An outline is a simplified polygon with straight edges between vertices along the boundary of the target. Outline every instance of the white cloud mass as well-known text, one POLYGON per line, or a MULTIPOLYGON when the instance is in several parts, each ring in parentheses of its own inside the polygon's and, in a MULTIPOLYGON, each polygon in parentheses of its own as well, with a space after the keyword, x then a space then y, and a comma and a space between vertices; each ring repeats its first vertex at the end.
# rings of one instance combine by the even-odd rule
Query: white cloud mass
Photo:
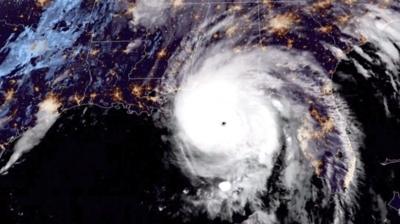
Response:
POLYGON ((36 115, 36 125, 24 132, 15 145, 13 149, 13 153, 8 161, 5 166, 0 169, 0 173, 5 173, 20 159, 22 155, 30 151, 34 147, 39 144, 41 140, 45 135, 58 118, 60 114, 59 114, 57 110, 60 105, 54 98, 48 98, 39 104, 39 110, 36 115))

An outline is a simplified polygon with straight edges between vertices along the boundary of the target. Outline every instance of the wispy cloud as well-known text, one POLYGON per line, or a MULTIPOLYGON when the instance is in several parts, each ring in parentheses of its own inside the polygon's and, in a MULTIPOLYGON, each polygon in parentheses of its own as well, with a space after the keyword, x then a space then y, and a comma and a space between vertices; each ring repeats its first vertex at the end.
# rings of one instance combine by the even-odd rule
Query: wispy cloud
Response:
POLYGON ((24 154, 28 152, 34 147, 39 144, 41 140, 47 132, 55 122, 59 116, 58 108, 60 105, 55 98, 50 97, 45 100, 39 104, 39 110, 36 115, 36 122, 35 126, 24 132, 20 138, 16 143, 13 149, 13 153, 8 161, 5 166, 0 169, 0 173, 3 174, 7 172, 24 154))

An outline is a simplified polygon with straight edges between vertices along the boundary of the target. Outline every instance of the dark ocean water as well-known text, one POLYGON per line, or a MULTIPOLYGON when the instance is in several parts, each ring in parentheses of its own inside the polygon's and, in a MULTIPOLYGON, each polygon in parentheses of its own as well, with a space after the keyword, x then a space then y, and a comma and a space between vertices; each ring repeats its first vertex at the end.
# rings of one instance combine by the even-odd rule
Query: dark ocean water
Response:
MULTIPOLYGON (((224 223, 217 220, 208 220, 205 214, 194 214, 190 217, 184 216, 180 213, 183 202, 179 195, 183 190, 193 194, 189 180, 171 162, 171 146, 162 140, 167 131, 160 129, 154 125, 152 118, 147 115, 130 114, 124 109, 106 109, 94 106, 87 107, 82 106, 64 112, 39 145, 23 158, 25 159, 6 175, 0 177, 0 190, 2 223, 224 223)), ((371 83, 363 81, 361 76, 354 71, 352 78, 345 78, 339 74, 341 71, 352 72, 352 64, 343 62, 338 68, 338 74, 334 80, 343 87, 339 91, 348 102, 362 126, 366 135, 365 144, 361 150, 362 161, 365 165, 366 174, 360 189, 360 206, 355 223, 379 223, 374 218, 380 216, 377 206, 377 193, 386 204, 393 196, 393 189, 400 189, 400 184, 397 178, 400 174, 399 164, 383 166, 379 163, 400 153, 396 148, 400 143, 400 125, 396 119, 387 117, 377 97, 373 94, 371 83)), ((388 223, 400 223, 398 213, 385 205, 388 211, 388 223)), ((243 220, 242 216, 236 215, 233 221, 239 222, 243 220)), ((283 209, 280 214, 285 215, 283 209)), ((329 223, 326 219, 323 223, 329 223)))
MULTIPOLYGON (((62 112, 61 116, 42 141, 25 156, 21 162, 10 170, 8 175, 0 176, 0 223, 147 223, 192 223, 196 224, 215 223, 229 223, 216 220, 208 220, 204 212, 189 214, 185 210, 182 192, 195 195, 195 190, 178 168, 171 163, 171 145, 163 140, 163 135, 170 134, 165 130, 159 129, 147 115, 130 114, 124 109, 106 109, 94 106, 79 106, 62 112)), ((125 19, 113 20, 110 12, 119 11, 113 1, 103 1, 96 5, 96 1, 88 0, 67 11, 62 10, 66 1, 61 1, 49 12, 51 21, 39 23, 41 12, 32 2, 8 7, 4 17, 0 16, 0 21, 13 21, 12 25, 0 23, 0 46, 3 46, 13 31, 12 43, 24 30, 24 26, 32 26, 36 31, 33 39, 40 42, 44 34, 52 51, 37 56, 23 55, 19 58, 10 60, 4 65, 7 76, 2 76, 2 90, 15 89, 15 101, 1 111, 3 117, 18 112, 2 130, 0 136, 2 141, 16 135, 22 128, 33 125, 32 116, 36 113, 34 105, 42 101, 49 90, 61 95, 65 109, 76 104, 69 100, 72 95, 84 96, 90 93, 98 93, 95 104, 106 106, 117 100, 112 99, 114 91, 121 90, 126 104, 137 105, 137 100, 131 96, 131 83, 152 86, 152 83, 142 83, 141 78, 146 78, 155 63, 154 78, 161 76, 167 67, 167 60, 158 60, 156 52, 163 48, 174 53, 183 37, 179 36, 167 41, 165 33, 158 31, 146 35, 146 41, 137 52, 122 53, 130 42, 112 43, 103 40, 132 40, 144 37, 144 30, 131 31, 125 19), (55 86, 49 83, 70 68, 77 68, 65 82, 55 86), (118 75, 110 78, 107 74, 116 63, 118 75), (17 69, 10 65, 19 61, 25 62, 24 66, 17 69), (62 53, 69 56, 67 61, 62 63, 55 59, 63 57, 62 53), (152 49, 144 60, 143 53, 146 48, 152 49), (62 30, 62 23, 69 22, 69 29, 62 30), (29 14, 30 17, 19 18, 16 14, 29 14), (63 43, 58 35, 69 37, 63 43), (39 92, 34 92, 33 86, 39 86, 39 92), (76 31, 82 32, 75 37, 76 31), (94 55, 88 53, 99 51, 94 55), (52 27, 53 21, 57 26, 52 27)), ((400 223, 399 213, 387 205, 396 190, 400 192, 400 163, 381 165, 387 159, 400 159, 400 107, 393 88, 382 63, 370 64, 354 51, 346 56, 357 61, 375 76, 366 79, 349 59, 341 62, 332 78, 339 87, 340 95, 345 99, 365 134, 364 144, 360 150, 361 159, 364 164, 365 172, 359 191, 359 207, 355 216, 356 223, 382 223, 380 216, 387 216, 387 223, 400 223), (387 102, 382 102, 382 96, 386 97, 387 102)), ((337 38, 316 36, 311 32, 306 33, 309 39, 296 41, 294 47, 306 50, 315 50, 319 60, 330 71, 336 64, 336 60, 330 61, 327 52, 320 52, 319 40, 336 42, 341 49, 345 48, 337 38)), ((331 223, 333 211, 313 211, 322 223, 331 223)), ((374 59, 379 59, 373 46, 366 44, 362 49, 374 59)), ((19 48, 12 47, 0 52, 0 64, 4 61, 8 53, 19 48)), ((8 150, 0 159, 0 167, 4 166, 12 150, 8 150)), ((271 39, 271 45, 286 45, 286 39, 271 39)), ((232 223, 240 223, 248 214, 236 214, 232 223)), ((277 213, 279 219, 284 220, 288 209, 283 207, 277 213)), ((309 30, 314 30, 314 20, 303 18, 309 30)), ((14 46, 28 46, 34 40, 22 38, 21 43, 14 46)), ((182 33, 186 33, 188 20, 182 19, 182 33)), ((272 181, 268 181, 268 189, 274 189, 272 181)), ((307 209, 316 210, 318 206, 309 205, 307 209)), ((319 179, 315 176, 313 185, 318 185, 319 179)), ((86 96, 82 103, 88 103, 90 99, 86 96)), ((208 6, 199 11, 207 11, 208 6)), ((29 34, 34 31, 25 30, 29 34)))
POLYGON ((164 163, 168 145, 161 140, 162 130, 155 128, 150 119, 145 115, 129 115, 123 110, 111 109, 107 110, 97 107, 83 107, 66 111, 34 151, 27 156, 25 161, 13 170, 9 175, 2 177, 1 196, 8 203, 2 203, 2 212, 8 213, 9 223, 167 223, 163 213, 159 212, 157 204, 163 205, 162 198, 168 198, 173 191, 183 190, 185 182, 174 167, 166 167, 164 163), (170 194, 165 189, 173 189, 170 194))
MULTIPOLYGON (((183 203, 179 195, 185 190, 190 194, 192 190, 188 181, 181 173, 179 169, 170 163, 170 147, 168 143, 163 141, 162 137, 166 132, 156 127, 151 118, 146 115, 129 114, 123 109, 108 109, 92 106, 72 109, 65 112, 47 134, 40 144, 30 153, 25 156, 23 162, 15 167, 9 174, 0 177, 0 190, 2 223, 161 223, 182 223, 186 220, 190 223, 211 223, 204 214, 198 214, 194 217, 183 216, 179 212, 183 203)), ((241 221, 241 217, 237 216, 235 221, 241 221)), ((213 223, 224 223, 214 219, 213 223)))
MULTIPOLYGON (((382 104, 382 95, 388 95, 391 90, 389 83, 385 75, 383 66, 374 66, 365 61, 360 60, 360 56, 356 52, 352 51, 349 55, 349 59, 354 59, 363 64, 363 66, 372 67, 371 71, 377 76, 371 79, 367 79, 359 73, 351 61, 344 61, 340 63, 333 77, 333 81, 340 86, 338 91, 348 103, 354 115, 361 124, 365 137, 364 144, 360 151, 362 163, 364 163, 365 173, 360 190, 359 212, 357 214, 357 223, 382 223, 374 218, 381 216, 377 210, 377 195, 380 195, 383 200, 383 206, 387 208, 388 214, 388 223, 400 223, 400 217, 397 211, 386 205, 394 196, 393 189, 400 190, 400 163, 389 164, 385 166, 381 164, 387 159, 396 159, 400 158, 400 153, 399 149, 400 141, 400 124, 398 114, 398 104, 397 100, 389 101, 387 107, 394 109, 389 116, 382 104), (387 91, 385 94, 380 91, 387 91)), ((371 45, 367 45, 363 47, 372 57, 374 53, 371 45)))
MULTIPOLYGON (((24 156, 22 162, 11 169, 8 175, 0 176, 0 205, 1 223, 161 223, 229 223, 218 220, 208 220, 206 214, 201 212, 189 215, 183 215, 185 201, 181 198, 182 193, 195 194, 189 181, 172 162, 171 145, 162 138, 170 133, 156 126, 152 118, 145 114, 138 115, 121 108, 105 108, 94 106, 81 106, 63 112, 60 117, 43 139, 32 151, 24 156)), ((383 215, 387 217, 386 223, 400 223, 400 217, 397 211, 387 205, 394 195, 393 189, 400 189, 400 163, 385 165, 380 164, 387 159, 395 159, 400 158, 398 147, 400 143, 400 124, 395 100, 387 102, 387 108, 394 108, 389 115, 382 105, 382 91, 389 91, 387 77, 383 76, 382 68, 376 67, 371 69, 375 75, 372 81, 359 74, 351 61, 347 60, 340 63, 332 79, 338 86, 338 92, 347 102, 353 114, 359 122, 365 134, 364 144, 360 150, 365 172, 359 192, 359 206, 355 219, 355 223, 382 223, 379 218, 383 215)), ((349 58, 357 60, 365 66, 371 66, 361 60, 356 52, 349 52, 349 58)), ((240 223, 248 214, 236 214, 232 223, 240 223)), ((331 223, 332 217, 321 215, 321 223, 331 223)), ((284 219, 286 213, 284 207, 278 211, 278 219, 284 219)), ((0 162, 3 166, 9 155, 5 155, 0 162)), ((332 215, 332 211, 319 211, 325 213, 332 215)), ((269 189, 273 189, 269 181, 269 189)), ((318 208, 311 205, 310 209, 318 208)))

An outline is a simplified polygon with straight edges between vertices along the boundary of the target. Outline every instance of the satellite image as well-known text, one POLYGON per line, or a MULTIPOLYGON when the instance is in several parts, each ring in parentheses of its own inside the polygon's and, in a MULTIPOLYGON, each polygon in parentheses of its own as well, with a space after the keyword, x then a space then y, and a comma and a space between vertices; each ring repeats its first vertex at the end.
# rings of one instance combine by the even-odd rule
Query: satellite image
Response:
POLYGON ((399 224, 400 217, 400 0, 0 0, 0 224, 7 224, 102 224, 332 224, 399 224))

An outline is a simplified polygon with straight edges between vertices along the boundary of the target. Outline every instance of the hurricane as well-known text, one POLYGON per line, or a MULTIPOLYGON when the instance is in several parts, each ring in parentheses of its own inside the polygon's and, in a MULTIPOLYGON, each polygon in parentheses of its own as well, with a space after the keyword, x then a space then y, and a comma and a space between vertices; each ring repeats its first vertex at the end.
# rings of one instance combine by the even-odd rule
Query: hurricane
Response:
MULTIPOLYGON (((175 149, 175 161, 198 189, 195 195, 190 195, 186 198, 190 211, 205 210, 210 217, 231 220, 234 213, 245 214, 246 205, 253 212, 245 223, 277 223, 275 212, 282 205, 288 206, 288 220, 301 219, 301 223, 312 223, 318 221, 306 209, 307 203, 319 200, 314 195, 323 194, 322 209, 335 208, 335 223, 342 223, 346 212, 350 215, 357 189, 357 184, 363 173, 361 163, 358 157, 358 143, 362 135, 345 102, 333 92, 334 85, 328 75, 309 53, 275 47, 260 48, 246 45, 242 49, 234 43, 218 43, 208 47, 206 40, 197 45, 189 39, 187 44, 194 49, 188 53, 178 52, 175 60, 189 58, 187 54, 194 55, 177 69, 171 68, 162 85, 165 90, 166 107, 162 123, 174 133, 170 137, 175 149), (323 178, 320 186, 312 185, 311 180, 315 175, 323 178), (281 193, 273 192, 273 188, 280 189, 281 193)), ((218 29, 219 24, 215 24, 211 29, 218 29)), ((230 21, 222 20, 224 26, 230 21)), ((204 39, 212 38, 204 35, 204 39)))
MULTIPOLYGON (((357 223, 365 195, 370 195, 375 204, 370 206, 376 214, 372 219, 384 222, 387 211, 373 187, 367 187, 370 169, 365 155, 375 155, 368 151, 371 126, 365 123, 378 117, 365 118, 359 115, 363 105, 366 111, 373 111, 396 124, 399 113, 400 29, 400 5, 398 1, 309 0, 301 1, 260 0, 250 1, 192 1, 178 0, 96 1, 87 9, 79 0, 67 4, 61 0, 47 5, 37 27, 27 28, 18 36, 11 36, 0 50, 4 55, 0 62, 0 76, 3 90, 11 84, 13 90, 3 91, 4 98, 0 113, 0 125, 20 121, 12 111, 14 96, 29 83, 37 83, 28 76, 43 67, 45 84, 29 88, 37 108, 27 110, 32 120, 3 132, 4 139, 17 142, 12 147, 5 144, 0 173, 6 175, 18 166, 17 162, 37 146, 64 111, 85 105, 96 105, 104 108, 121 107, 127 109, 129 114, 146 114, 159 130, 166 130, 160 138, 167 146, 162 163, 165 169, 175 167, 190 186, 183 189, 170 189, 168 184, 158 187, 172 196, 158 199, 166 208, 169 201, 180 201, 168 215, 188 223, 197 217, 206 217, 209 223, 269 224, 274 223, 357 223), (61 26, 61 18, 73 29, 47 31, 49 25, 61 26), (80 69, 71 69, 70 65, 81 65, 80 69), (52 21, 54 13, 61 16, 52 21), (88 46, 78 41, 89 41, 88 46), (23 53, 30 47, 30 54, 23 53), (49 90, 37 95, 43 89, 49 90), (20 139, 13 138, 20 133, 20 139)), ((159 206, 159 212, 165 211, 165 207, 159 206)))

